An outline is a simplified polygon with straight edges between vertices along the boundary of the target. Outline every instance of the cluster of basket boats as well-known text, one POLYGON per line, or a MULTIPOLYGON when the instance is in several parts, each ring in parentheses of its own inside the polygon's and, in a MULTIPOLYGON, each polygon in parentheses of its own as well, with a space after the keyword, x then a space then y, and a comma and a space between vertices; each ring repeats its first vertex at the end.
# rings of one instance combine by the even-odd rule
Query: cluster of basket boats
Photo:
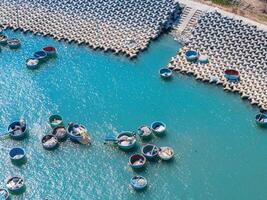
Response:
MULTIPOLYGON (((115 136, 114 134, 110 134, 106 135, 105 142, 111 142, 117 145, 120 149, 125 150, 133 149, 137 144, 138 135, 142 140, 147 142, 151 139, 153 134, 157 136, 162 136, 166 131, 166 125, 162 122, 157 121, 152 123, 150 127, 148 126, 140 126, 136 132, 130 131, 122 131, 119 135, 115 136)), ((154 144, 145 143, 141 149, 141 153, 135 153, 129 157, 129 164, 133 169, 137 169, 144 168, 146 164, 147 160, 152 160, 159 158, 166 161, 172 159, 174 155, 174 150, 170 147, 167 146, 163 147, 159 147, 154 144)), ((134 189, 139 190, 144 189, 147 185, 147 181, 145 177, 141 176, 132 176, 130 183, 134 189)))
MULTIPOLYGON (((4 34, 2 30, 0 30, 0 46, 6 46, 6 45, 11 49, 15 49, 19 48, 21 44, 19 39, 15 38, 9 38, 4 34)), ((1 51, 1 47, 0 49, 1 51)))

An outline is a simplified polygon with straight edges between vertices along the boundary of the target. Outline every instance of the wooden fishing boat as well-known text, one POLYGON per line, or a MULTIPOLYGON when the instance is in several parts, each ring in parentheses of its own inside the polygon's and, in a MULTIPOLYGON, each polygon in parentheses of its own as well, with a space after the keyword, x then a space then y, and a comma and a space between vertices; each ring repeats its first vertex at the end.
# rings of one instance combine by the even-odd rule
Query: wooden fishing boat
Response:
POLYGON ((0 45, 6 45, 7 43, 8 38, 7 37, 6 35, 0 34, 0 45))
POLYGON ((238 81, 240 80, 240 76, 239 71, 232 69, 226 69, 224 73, 225 73, 224 75, 227 80, 232 81, 238 81))
POLYGON ((7 192, 9 191, 3 188, 0 188, 0 199, 3 200, 8 200, 10 196, 9 192, 7 192))
POLYGON ((39 60, 35 58, 30 58, 26 60, 26 64, 27 68, 33 70, 38 68, 39 64, 39 60))
POLYGON ((33 54, 34 58, 38 59, 40 62, 44 62, 47 58, 47 53, 44 51, 38 51, 33 54))
POLYGON ((59 144, 57 137, 53 135, 46 135, 44 136, 43 136, 42 140, 41 140, 43 148, 48 150, 52 150, 57 148, 59 144))
POLYGON ((132 168, 137 169, 144 167, 146 162, 146 157, 141 154, 135 154, 131 156, 130 156, 129 160, 129 164, 132 168))
POLYGON ((150 127, 146 126, 142 126, 138 128, 138 135, 143 139, 147 140, 151 138, 152 136, 152 131, 150 127))
POLYGON ((11 192, 13 194, 20 194, 24 192, 25 190, 25 184, 23 178, 18 176, 14 176, 14 177, 8 179, 6 183, 6 186, 10 193, 11 192))
POLYGON ((91 143, 91 139, 89 134, 85 126, 77 124, 71 123, 70 122, 67 129, 67 133, 70 138, 73 142, 77 142, 83 144, 89 144, 91 143))
POLYGON ((142 147, 141 151, 144 156, 149 159, 152 159, 157 157, 158 156, 158 152, 159 150, 157 146, 153 144, 146 144, 146 145, 142 147))
POLYGON ((172 75, 172 70, 171 70, 167 68, 161 68, 159 71, 160 76, 165 79, 170 78, 172 75))
POLYGON ((193 50, 189 50, 185 52, 186 59, 191 62, 197 61, 199 56, 198 52, 193 50))
POLYGON ((158 135, 158 136, 163 134, 166 130, 166 124, 163 124, 165 123, 158 121, 156 121, 152 123, 151 126, 152 131, 157 135, 158 135))
POLYGON ((54 128, 58 126, 63 126, 64 125, 63 122, 63 118, 59 115, 51 115, 49 118, 49 123, 52 128, 54 128))
POLYGON ((27 129, 27 125, 24 120, 20 120, 18 121, 12 122, 8 127, 8 132, 10 137, 15 140, 20 140, 24 139, 27 135, 28 130, 27 129))
POLYGON ((124 150, 126 150, 134 148, 136 144, 136 138, 135 134, 131 133, 133 132, 127 131, 125 131, 121 133, 116 137, 117 143, 119 147, 120 148, 124 150))
POLYGON ((165 161, 172 159, 174 155, 174 150, 170 147, 160 147, 158 152, 158 156, 163 160, 167 160, 165 161))
POLYGON ((147 185, 147 181, 144 177, 140 176, 135 176, 133 177, 132 177, 130 182, 133 188, 137 190, 141 190, 144 189, 147 185))
POLYGON ((51 57, 56 55, 56 48, 51 46, 46 46, 48 47, 45 47, 41 50, 45 51, 48 57, 51 57))
POLYGON ((8 48, 14 49, 19 48, 21 44, 20 40, 15 38, 12 38, 7 40, 7 45, 10 47, 8 48))
POLYGON ((256 124, 263 127, 267 127, 267 114, 261 113, 259 114, 257 114, 255 118, 256 122, 256 124))
POLYGON ((56 138, 57 136, 58 141, 64 141, 67 137, 67 131, 65 127, 63 126, 59 126, 55 127, 52 131, 52 136, 53 134, 56 138))
POLYGON ((12 148, 9 153, 9 156, 13 164, 17 165, 24 164, 26 160, 26 154, 24 149, 20 147, 14 147, 16 148, 12 148))

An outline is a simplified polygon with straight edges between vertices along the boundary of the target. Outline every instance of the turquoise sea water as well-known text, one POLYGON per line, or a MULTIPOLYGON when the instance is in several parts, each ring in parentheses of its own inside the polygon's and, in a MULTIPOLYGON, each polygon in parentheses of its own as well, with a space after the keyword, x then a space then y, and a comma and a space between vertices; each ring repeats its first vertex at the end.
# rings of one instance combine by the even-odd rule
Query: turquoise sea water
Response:
POLYGON ((130 60, 125 57, 91 50, 86 47, 55 41, 49 38, 7 31, 8 36, 17 37, 22 40, 22 47, 15 51, 4 47, 0 54, 0 84, 1 88, 0 103, 1 131, 5 132, 9 122, 23 116, 27 120, 30 130, 30 138, 20 142, 4 139, 0 140, 0 184, 4 185, 6 178, 12 175, 22 175, 25 179, 27 187, 26 193, 11 199, 42 200, 46 199, 53 200, 137 199, 212 200, 239 199, 246 200, 267 198, 266 190, 267 184, 266 165, 267 155, 267 141, 266 130, 259 129, 254 123, 253 119, 258 110, 241 100, 239 96, 223 92, 220 88, 199 82, 190 77, 176 74, 171 81, 162 81, 158 75, 158 69, 168 63, 181 46, 169 36, 162 36, 158 41, 153 41, 148 50, 140 54, 136 60, 130 60), (161 120, 167 124, 168 132, 164 138, 153 138, 152 143, 171 146, 176 152, 173 162, 150 162, 144 171, 137 173, 146 176, 150 185, 144 192, 135 192, 129 185, 130 178, 135 174, 127 165, 128 159, 132 152, 123 152, 112 146, 103 144, 103 137, 108 132, 119 132, 123 130, 135 130, 139 125, 148 124, 155 120, 161 120), (72 121, 84 124, 90 130, 93 140, 92 146, 83 146, 66 141, 56 150, 51 152, 43 149, 40 142, 41 137, 50 131, 47 121, 51 113, 60 113, 66 122, 72 121), (29 71, 25 66, 25 61, 31 54, 47 44, 53 44, 58 50, 58 57, 42 65, 39 70, 29 71), (8 150, 14 146, 22 146, 27 150, 28 163, 21 167, 12 166, 8 156, 8 150))

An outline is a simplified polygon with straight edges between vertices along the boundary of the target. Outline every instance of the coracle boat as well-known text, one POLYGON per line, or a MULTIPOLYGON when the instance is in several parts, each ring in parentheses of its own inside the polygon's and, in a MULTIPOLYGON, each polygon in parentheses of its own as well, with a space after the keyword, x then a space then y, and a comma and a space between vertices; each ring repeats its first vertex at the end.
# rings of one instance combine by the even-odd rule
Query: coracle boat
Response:
POLYGON ((144 166, 146 162, 146 157, 141 154, 135 154, 131 156, 130 156, 129 160, 129 164, 132 168, 137 169, 144 167, 144 166))
POLYGON ((28 129, 27 131, 27 126, 24 120, 21 119, 20 121, 16 121, 11 123, 8 127, 8 132, 10 137, 15 140, 20 140, 24 139, 27 135, 28 129))
POLYGON ((120 133, 116 138, 118 146, 122 149, 125 150, 131 149, 135 147, 136 143, 136 138, 134 133, 133 135, 133 133, 129 131, 125 131, 125 132, 120 133))
POLYGON ((91 143, 91 139, 87 130, 85 126, 77 124, 71 123, 70 122, 67 129, 67 133, 70 138, 73 142, 78 142, 82 144, 89 144, 91 143))
POLYGON ((133 177, 132 177, 130 182, 133 188, 137 190, 141 190, 144 189, 147 185, 147 181, 144 177, 140 176, 135 176, 133 177))
POLYGON ((20 194, 24 192, 25 190, 25 184, 23 178, 18 176, 15 176, 7 180, 6 186, 9 191, 10 192, 14 194, 20 194))
POLYGON ((42 142, 41 140, 43 148, 48 150, 52 150, 57 148, 59 144, 57 137, 53 135, 45 135, 44 137, 43 135, 42 142))
POLYGON ((6 35, 0 34, 0 45, 6 45, 7 43, 8 38, 7 37, 6 35))
POLYGON ((7 40, 7 45, 10 47, 8 48, 14 49, 19 48, 21 44, 20 40, 15 38, 12 38, 7 40))
POLYGON ((53 134, 56 138, 57 136, 58 141, 62 141, 66 139, 67 135, 67 131, 65 127, 63 126, 59 126, 55 127, 52 131, 52 136, 53 134))
POLYGON ((146 126, 142 126, 138 128, 138 135, 143 139, 150 139, 152 135, 152 131, 150 127, 146 126))
POLYGON ((142 147, 141 151, 144 156, 149 159, 152 159, 157 157, 158 155, 159 150, 157 146, 153 144, 146 144, 146 145, 142 147))
POLYGON ((40 62, 44 62, 45 61, 47 57, 47 53, 44 51, 38 51, 33 54, 34 58, 38 59, 40 62))
POLYGON ((267 127, 267 114, 261 113, 259 114, 257 114, 255 118, 256 122, 256 124, 263 127, 267 127))
POLYGON ((174 150, 170 147, 160 147, 158 152, 158 156, 163 160, 167 160, 165 161, 172 159, 174 155, 174 150))
POLYGON ((9 192, 7 192, 9 191, 3 188, 0 188, 0 200, 8 200, 10 196, 9 192))
POLYGON ((226 69, 224 73, 225 78, 230 81, 239 81, 240 79, 240 75, 238 71, 233 69, 226 69))
POLYGON ((161 77, 167 79, 165 78, 170 78, 172 75, 172 70, 171 70, 167 68, 161 68, 159 71, 159 73, 161 77))
POLYGON ((55 48, 51 46, 46 46, 48 47, 45 47, 41 50, 45 51, 48 57, 51 57, 56 55, 56 48, 55 48))
POLYGON ((14 147, 16 148, 12 148, 9 153, 10 158, 13 164, 24 164, 26 160, 26 154, 24 149, 20 147, 14 147))
POLYGON ((185 52, 186 59, 191 62, 197 61, 199 56, 198 52, 193 50, 189 50, 185 52))
POLYGON ((151 125, 151 128, 156 135, 160 135, 164 133, 166 129, 166 124, 162 123, 164 122, 155 121, 157 122, 153 122, 151 125))
POLYGON ((26 60, 26 64, 27 68, 32 70, 37 69, 39 64, 39 60, 35 58, 30 58, 26 60))
POLYGON ((63 118, 59 115, 51 115, 49 118, 49 122, 51 127, 54 128, 58 126, 63 126, 63 118))

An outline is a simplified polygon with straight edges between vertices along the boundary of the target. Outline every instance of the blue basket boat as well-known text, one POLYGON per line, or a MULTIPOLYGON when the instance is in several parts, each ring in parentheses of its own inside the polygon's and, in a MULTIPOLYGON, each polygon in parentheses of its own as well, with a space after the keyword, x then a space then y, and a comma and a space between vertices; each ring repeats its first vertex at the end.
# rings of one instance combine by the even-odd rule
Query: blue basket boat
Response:
POLYGON ((45 47, 41 50, 45 51, 48 57, 52 57, 56 55, 56 48, 51 46, 46 46, 48 47, 45 47))
POLYGON ((58 141, 64 141, 67 137, 67 131, 65 127, 63 126, 59 126, 55 127, 52 131, 52 136, 53 134, 56 138, 57 136, 58 141))
POLYGON ((257 114, 255 118, 256 124, 263 127, 267 127, 267 114, 261 113, 259 114, 257 114))
POLYGON ((9 153, 10 158, 13 164, 19 165, 22 164, 26 163, 26 154, 24 149, 20 147, 14 147, 16 148, 12 148, 9 153))
POLYGON ((8 191, 9 190, 3 189, 5 188, 0 188, 0 200, 9 200, 10 195, 8 191))
POLYGON ((89 134, 85 126, 77 124, 71 123, 70 122, 67 129, 67 133, 71 141, 76 142, 83 144, 89 144, 91 143, 91 139, 89 134))
POLYGON ((124 150, 128 150, 134 148, 136 145, 136 138, 135 134, 131 133, 133 132, 127 131, 123 131, 125 132, 122 132, 116 137, 117 143, 119 147, 120 148, 124 150))
POLYGON ((8 127, 8 132, 10 137, 15 140, 20 140, 24 139, 27 135, 28 131, 27 129, 27 125, 24 120, 19 120, 21 121, 16 121, 11 123, 8 127))
POLYGON ((38 68, 39 64, 39 60, 35 58, 30 58, 26 60, 26 64, 27 68, 33 70, 38 68))
POLYGON ((153 133, 150 127, 146 126, 142 126, 138 128, 138 134, 142 139, 147 140, 151 138, 152 137, 152 133, 153 133))
POLYGON ((166 160, 171 160, 173 158, 174 154, 174 150, 170 147, 160 147, 159 149, 158 156, 163 160, 168 161, 166 160))
POLYGON ((193 50, 189 50, 185 52, 186 59, 191 62, 197 61, 199 56, 198 52, 193 50))
POLYGON ((238 81, 240 80, 240 75, 238 71, 233 69, 226 69, 224 73, 225 78, 229 81, 235 81, 233 82, 238 81))
POLYGON ((160 76, 165 79, 170 78, 172 75, 172 70, 171 70, 167 68, 161 68, 159 71, 160 76))
POLYGON ((136 176, 132 177, 130 182, 132 187, 137 190, 141 190, 145 188, 146 188, 147 184, 147 181, 144 177, 140 176, 136 176))
POLYGON ((129 165, 134 169, 138 169, 144 167, 146 162, 146 157, 141 154, 135 154, 131 156, 130 155, 129 161, 129 165))
POLYGON ((7 45, 10 47, 8 48, 14 49, 19 48, 21 44, 20 40, 15 38, 12 38, 7 40, 7 45))
POLYGON ((51 115, 49 118, 49 123, 52 128, 54 128, 58 126, 63 126, 64 125, 63 122, 63 118, 59 115, 54 114, 56 115, 51 115))
POLYGON ((40 62, 44 62, 47 58, 47 53, 44 51, 38 51, 33 54, 34 58, 38 59, 40 62))
POLYGON ((151 126, 152 131, 157 135, 158 135, 158 136, 163 134, 166 130, 166 124, 162 122, 158 121, 156 121, 152 123, 151 126))
POLYGON ((44 137, 43 135, 42 142, 41 140, 43 148, 47 150, 52 150, 56 149, 59 145, 59 143, 57 137, 53 135, 45 135, 44 137))
POLYGON ((25 192, 26 187, 24 182, 23 178, 18 176, 14 176, 14 177, 8 179, 6 183, 6 186, 8 190, 11 194, 23 194, 21 193, 25 192))
POLYGON ((0 45, 6 45, 7 43, 8 38, 7 37, 6 35, 0 34, 0 45))
POLYGON ((153 144, 146 144, 146 145, 142 147, 141 151, 144 156, 149 159, 152 159, 157 157, 158 155, 159 150, 157 146, 153 144))

